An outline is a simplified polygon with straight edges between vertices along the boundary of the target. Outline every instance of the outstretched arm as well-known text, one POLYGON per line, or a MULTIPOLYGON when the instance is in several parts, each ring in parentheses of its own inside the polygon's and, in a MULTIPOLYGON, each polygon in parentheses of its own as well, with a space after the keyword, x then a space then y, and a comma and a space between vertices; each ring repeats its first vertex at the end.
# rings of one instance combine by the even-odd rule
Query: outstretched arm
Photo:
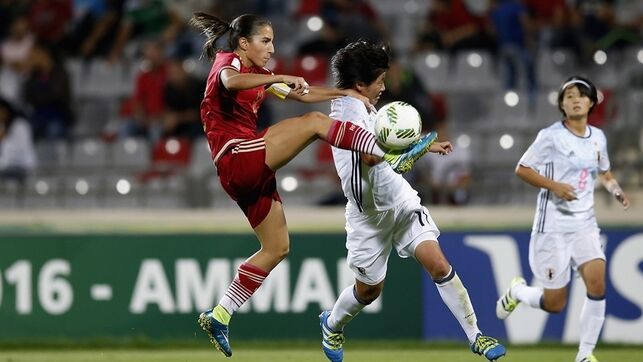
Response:
POLYGON ((612 171, 608 171, 599 174, 599 178, 604 187, 616 198, 616 200, 620 202, 624 209, 628 208, 630 203, 629 199, 623 191, 611 172, 612 171))
POLYGON ((221 81, 225 88, 232 91, 236 91, 255 88, 260 86, 269 85, 276 83, 284 83, 292 89, 291 93, 300 94, 306 94, 308 87, 308 85, 303 78, 287 75, 274 75, 247 73, 240 73, 234 69, 230 68, 226 68, 221 71, 220 77, 221 81))
POLYGON ((303 95, 292 93, 287 96, 291 99, 306 103, 313 103, 322 102, 345 96, 350 96, 358 99, 364 103, 368 110, 368 108, 372 107, 369 99, 353 89, 340 89, 314 86, 309 88, 309 92, 303 95))
POLYGON ((564 200, 569 201, 576 200, 577 198, 573 186, 568 184, 557 182, 541 175, 533 169, 522 165, 518 165, 515 172, 517 176, 529 184, 536 187, 550 190, 558 197, 564 200))

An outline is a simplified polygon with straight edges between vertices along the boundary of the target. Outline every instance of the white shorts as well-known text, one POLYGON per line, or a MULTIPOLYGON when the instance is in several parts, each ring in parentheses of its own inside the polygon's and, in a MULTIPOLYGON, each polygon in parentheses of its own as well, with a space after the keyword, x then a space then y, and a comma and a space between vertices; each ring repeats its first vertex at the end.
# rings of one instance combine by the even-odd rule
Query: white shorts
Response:
POLYGON ((346 224, 347 238, 346 247, 348 251, 347 262, 349 266, 354 272, 356 279, 368 285, 376 285, 385 279, 388 259, 394 245, 399 256, 403 258, 415 257, 415 249, 422 241, 431 240, 436 242, 440 232, 427 210, 420 202, 419 198, 406 201, 394 208, 383 212, 370 214, 347 210, 346 215, 346 224))
POLYGON ((545 289, 559 289, 565 287, 570 281, 571 269, 595 259, 607 259, 602 249, 600 239, 600 229, 596 226, 589 227, 575 232, 560 232, 532 233, 529 248, 529 263, 534 276, 545 289))

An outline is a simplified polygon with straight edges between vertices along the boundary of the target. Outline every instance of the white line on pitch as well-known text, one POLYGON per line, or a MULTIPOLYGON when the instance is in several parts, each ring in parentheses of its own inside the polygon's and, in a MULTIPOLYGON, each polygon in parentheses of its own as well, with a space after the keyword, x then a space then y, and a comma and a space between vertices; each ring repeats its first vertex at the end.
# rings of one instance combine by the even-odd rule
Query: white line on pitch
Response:
POLYGON ((95 300, 110 300, 112 297, 112 288, 110 285, 106 284, 96 284, 91 287, 91 297, 95 300))

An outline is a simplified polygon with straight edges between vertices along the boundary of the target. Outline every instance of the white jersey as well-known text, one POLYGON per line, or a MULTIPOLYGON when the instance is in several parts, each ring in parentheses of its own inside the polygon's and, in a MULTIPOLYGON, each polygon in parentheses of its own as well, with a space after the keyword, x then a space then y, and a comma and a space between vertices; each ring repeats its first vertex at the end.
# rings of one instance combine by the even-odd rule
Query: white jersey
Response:
POLYGON ((541 130, 534 141, 519 161, 519 165, 530 167, 542 175, 555 181, 573 185, 577 200, 566 201, 555 196, 551 191, 544 189, 540 190, 532 232, 570 232, 577 231, 596 224, 594 209, 594 190, 598 173, 610 170, 605 134, 599 129, 588 124, 586 134, 582 137, 573 134, 561 121, 541 130))
MULTIPOLYGON (((390 165, 385 162, 381 162, 371 167, 361 163, 361 154, 357 151, 346 150, 333 147, 332 149, 335 166, 341 181, 343 192, 348 200, 347 211, 368 212, 379 212, 389 210, 409 199, 418 198, 417 193, 401 175, 394 172, 390 165)), ((363 103, 355 98, 347 96, 332 100, 330 118, 343 121, 349 121, 365 129, 374 134, 375 113, 369 113, 363 103)))

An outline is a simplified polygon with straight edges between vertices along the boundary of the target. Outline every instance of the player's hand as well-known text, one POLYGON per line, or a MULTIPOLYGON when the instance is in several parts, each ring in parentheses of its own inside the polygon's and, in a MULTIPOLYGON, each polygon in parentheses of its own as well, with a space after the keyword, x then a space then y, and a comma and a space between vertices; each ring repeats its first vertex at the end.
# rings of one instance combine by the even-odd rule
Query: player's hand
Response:
POLYGON ((369 98, 361 94, 355 90, 353 89, 346 89, 346 95, 360 100, 366 107, 369 112, 373 111, 377 112, 376 111, 374 107, 371 103, 369 98))
POLYGON ((563 200, 568 201, 576 200, 577 198, 575 191, 573 186, 568 184, 562 183, 556 183, 551 189, 552 192, 558 197, 563 200))
POLYGON ((305 95, 309 93, 309 85, 304 78, 295 76, 283 75, 283 83, 287 84, 292 90, 292 91, 301 96, 305 95))
POLYGON ((448 141, 444 141, 440 142, 435 142, 429 147, 429 151, 433 153, 437 153, 441 155, 446 155, 453 151, 453 147, 452 144, 448 141))
POLYGON ((618 192, 616 192, 613 194, 617 201, 623 206, 624 210, 627 210, 630 204, 630 201, 626 194, 622 191, 618 192))

